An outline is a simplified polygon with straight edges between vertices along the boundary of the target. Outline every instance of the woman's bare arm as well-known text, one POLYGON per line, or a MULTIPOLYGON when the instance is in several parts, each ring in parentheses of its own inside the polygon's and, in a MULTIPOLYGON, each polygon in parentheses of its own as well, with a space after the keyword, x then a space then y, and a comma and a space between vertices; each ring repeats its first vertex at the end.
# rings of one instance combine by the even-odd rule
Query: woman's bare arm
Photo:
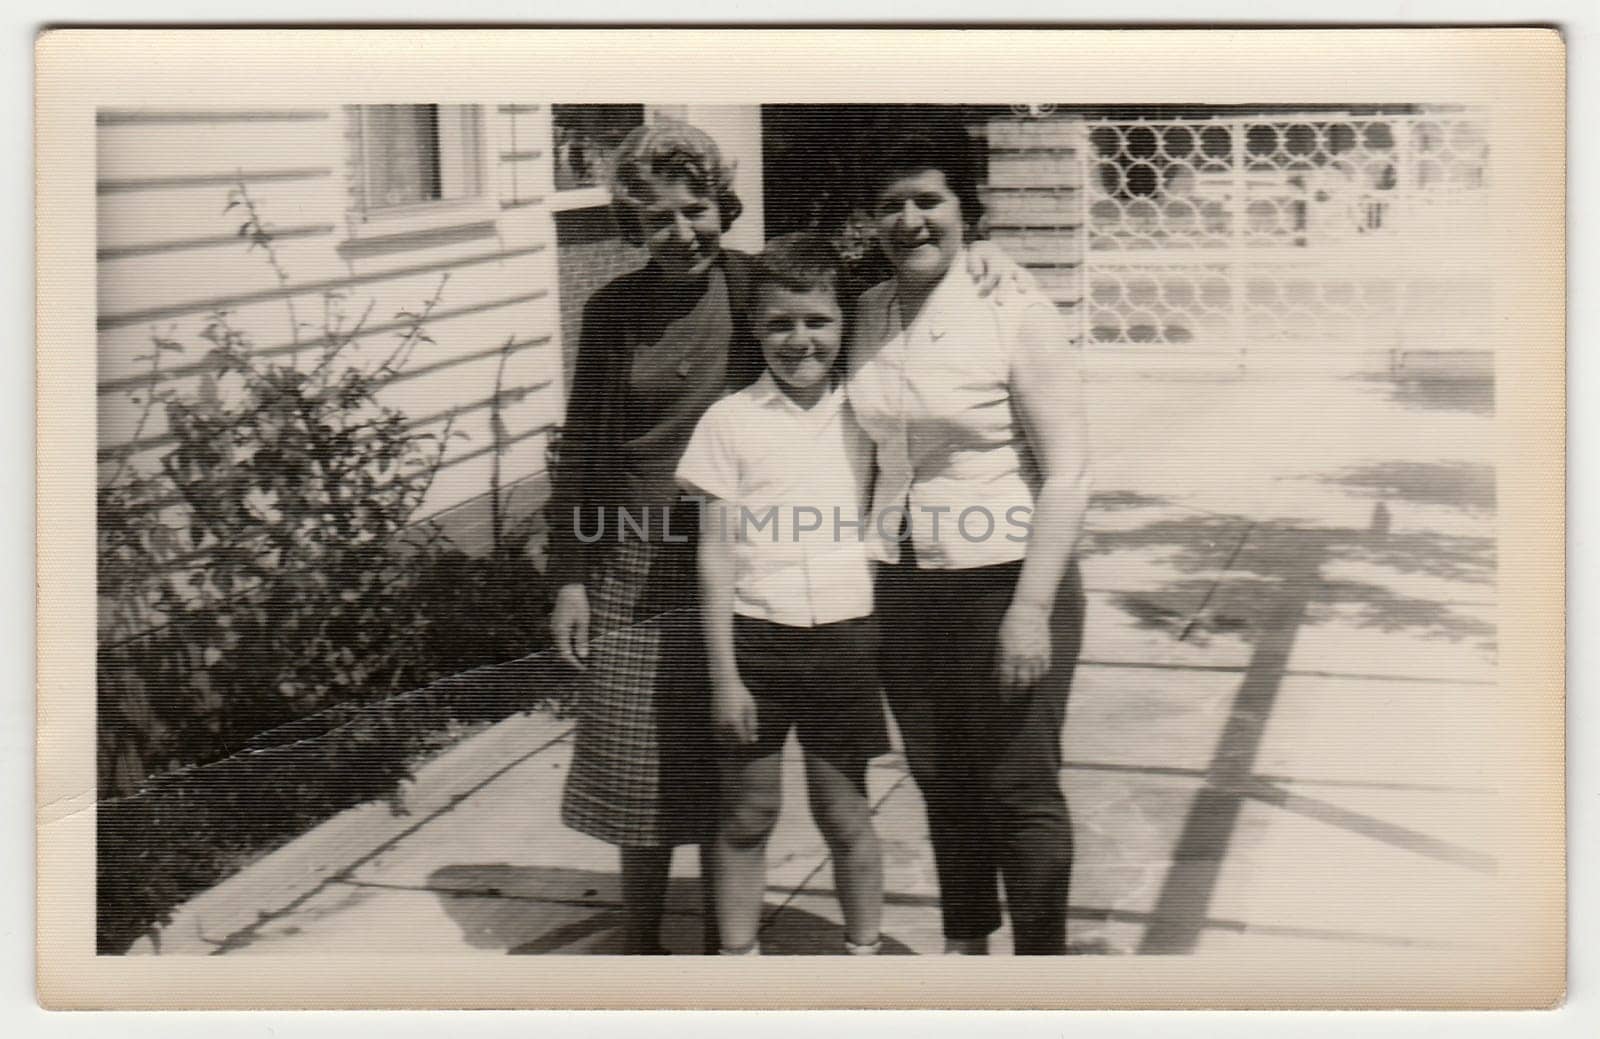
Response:
POLYGON ((1010 688, 1028 687, 1039 679, 1050 666, 1049 620, 1058 589, 1080 539, 1091 488, 1088 436, 1081 374, 1064 326, 1050 305, 1031 306, 1023 317, 1019 345, 1013 360, 1011 385, 1032 451, 1044 478, 1031 517, 1029 545, 1007 617, 1002 625, 999 667, 1003 684, 1010 688))

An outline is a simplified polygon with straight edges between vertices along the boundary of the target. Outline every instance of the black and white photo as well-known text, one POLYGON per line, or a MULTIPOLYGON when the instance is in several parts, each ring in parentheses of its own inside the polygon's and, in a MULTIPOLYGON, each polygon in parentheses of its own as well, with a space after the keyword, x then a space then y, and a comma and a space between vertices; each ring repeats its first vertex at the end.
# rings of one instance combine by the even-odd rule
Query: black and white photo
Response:
MULTIPOLYGON (((412 90, 392 55, 361 88, 251 84, 183 94, 157 75, 126 97, 51 65, 63 85, 43 147, 81 172, 40 201, 76 223, 40 256, 49 310, 95 337, 73 374, 41 386, 41 452, 74 476, 40 499, 73 504, 71 569, 42 579, 77 664, 41 675, 80 749, 40 776, 87 813, 41 859, 41 892, 72 872, 78 909, 52 920, 53 947, 112 979, 203 961, 207 971, 305 970, 316 1006, 394 1003, 315 967, 399 956, 445 965, 415 990, 454 1005, 585 1005, 513 980, 589 976, 597 1006, 680 1003, 649 956, 670 956, 711 1006, 735 999, 715 979, 748 969, 798 986, 769 1005, 926 1005, 928 976, 996 979, 989 1005, 1533 1004, 1561 985, 1559 890, 1560 812, 1560 267, 1556 132, 1560 47, 1535 32, 1507 32, 1520 100, 1450 76, 1450 37, 1417 38, 1417 63, 1348 82, 1296 68, 1297 47, 1406 48, 1393 34, 1280 33, 1257 86, 1167 57, 1155 91, 1128 66, 1147 41, 1031 33, 1008 74, 1002 34, 838 34, 841 47, 929 43, 947 62, 889 59, 814 102, 779 73, 687 92, 630 33, 553 38, 473 33, 450 41, 412 90), (633 55, 632 78, 584 89, 579 40, 633 55), (1046 75, 1050 48, 1104 52, 1106 72, 1046 75), (829 996, 826 979, 854 977, 876 994, 829 996), (520 48, 570 65, 517 73, 520 48)), ((800 63, 820 35, 684 33, 685 48, 773 46, 800 63)), ((51 37, 63 56, 119 39, 51 37)), ((210 60, 171 82, 216 82, 210 60)))

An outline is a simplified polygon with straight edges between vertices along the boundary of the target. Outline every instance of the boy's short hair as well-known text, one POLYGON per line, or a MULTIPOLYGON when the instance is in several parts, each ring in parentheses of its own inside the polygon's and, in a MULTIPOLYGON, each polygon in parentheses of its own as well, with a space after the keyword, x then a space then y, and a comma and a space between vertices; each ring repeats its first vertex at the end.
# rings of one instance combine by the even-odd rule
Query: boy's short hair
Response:
POLYGON ((802 231, 782 235, 770 240, 754 263, 751 279, 749 299, 752 311, 759 307, 762 289, 774 285, 796 292, 807 292, 824 289, 837 293, 843 258, 834 244, 827 236, 814 232, 802 231))

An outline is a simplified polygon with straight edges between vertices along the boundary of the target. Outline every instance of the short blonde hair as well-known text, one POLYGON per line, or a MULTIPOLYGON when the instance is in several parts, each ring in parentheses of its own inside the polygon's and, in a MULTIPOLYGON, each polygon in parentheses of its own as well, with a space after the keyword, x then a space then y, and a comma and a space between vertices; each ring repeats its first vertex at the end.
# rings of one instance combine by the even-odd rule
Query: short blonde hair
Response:
POLYGON ((682 122, 663 120, 636 128, 623 139, 610 159, 607 172, 612 216, 625 240, 639 245, 643 238, 638 212, 649 203, 650 179, 683 182, 700 195, 714 200, 718 205, 722 230, 726 231, 742 211, 742 203, 732 188, 734 163, 724 161, 716 142, 701 130, 682 122))

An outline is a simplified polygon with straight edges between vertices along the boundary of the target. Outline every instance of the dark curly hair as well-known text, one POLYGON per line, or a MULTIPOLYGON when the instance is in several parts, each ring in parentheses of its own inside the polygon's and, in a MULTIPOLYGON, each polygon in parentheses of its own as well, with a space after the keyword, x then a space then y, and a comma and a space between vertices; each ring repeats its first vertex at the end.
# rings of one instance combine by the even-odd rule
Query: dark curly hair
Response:
POLYGON ((860 168, 862 172, 858 187, 858 203, 870 213, 874 210, 876 196, 893 181, 930 170, 938 170, 960 204, 962 219, 970 234, 980 227, 985 208, 978 189, 979 175, 976 148, 968 134, 958 125, 921 128, 869 139, 863 143, 860 168))
POLYGON ((638 246, 643 242, 639 213, 649 202, 650 178, 683 182, 702 197, 713 198, 718 206, 722 231, 728 230, 743 210, 742 203, 732 188, 734 165, 724 160, 714 140, 702 131, 685 123, 665 120, 635 128, 622 140, 609 163, 608 178, 612 199, 610 206, 612 217, 625 241, 638 246))

